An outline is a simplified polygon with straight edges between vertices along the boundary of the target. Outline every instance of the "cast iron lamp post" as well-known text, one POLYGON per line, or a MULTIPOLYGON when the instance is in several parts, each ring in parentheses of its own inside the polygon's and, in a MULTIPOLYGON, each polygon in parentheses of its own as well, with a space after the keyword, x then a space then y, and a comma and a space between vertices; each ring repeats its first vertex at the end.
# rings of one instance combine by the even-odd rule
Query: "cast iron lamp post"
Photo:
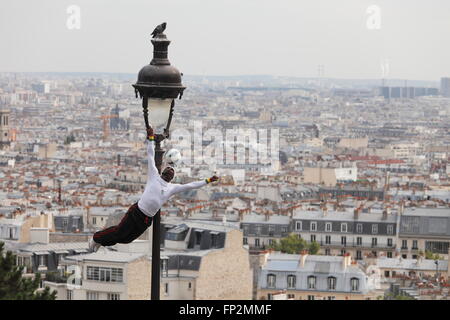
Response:
MULTIPOLYGON (((137 81, 134 85, 136 96, 142 98, 143 111, 146 128, 150 126, 154 129, 155 137, 155 164, 160 174, 164 151, 161 148, 161 141, 169 137, 169 130, 176 98, 181 97, 185 88, 182 84, 181 79, 181 74, 178 69, 170 65, 168 58, 168 47, 170 43, 165 34, 161 32, 155 35, 151 41, 154 47, 153 58, 149 65, 144 66, 139 72, 137 81)), ((151 290, 151 300, 160 300, 160 246, 161 242, 160 231, 160 209, 153 218, 152 255, 151 290)))

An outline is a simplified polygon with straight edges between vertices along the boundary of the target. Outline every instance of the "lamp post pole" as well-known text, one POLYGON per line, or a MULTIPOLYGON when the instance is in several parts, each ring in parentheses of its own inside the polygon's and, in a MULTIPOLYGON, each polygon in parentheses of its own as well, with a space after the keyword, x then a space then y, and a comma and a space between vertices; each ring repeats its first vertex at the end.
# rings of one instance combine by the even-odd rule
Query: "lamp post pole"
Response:
MULTIPOLYGON (((153 224, 152 239, 152 260, 151 283, 151 300, 160 300, 160 220, 161 222, 160 209, 154 216, 152 224, 153 224)), ((164 151, 161 147, 161 141, 158 136, 155 140, 155 164, 157 168, 159 173, 161 173, 161 168, 164 151)))
MULTIPOLYGON (((165 139, 169 137, 169 130, 172 119, 173 111, 175 105, 174 101, 178 96, 180 100, 185 88, 182 84, 181 79, 182 74, 174 67, 170 63, 168 59, 168 47, 170 43, 166 36, 163 32, 166 24, 164 22, 164 27, 158 26, 153 33, 152 43, 154 47, 152 61, 141 69, 138 75, 138 81, 133 86, 135 90, 136 96, 142 98, 142 102, 145 125, 147 129, 152 125, 155 132, 155 164, 159 173, 161 173, 164 151, 161 147, 161 142, 165 139), (163 130, 159 128, 163 126, 163 130)), ((160 246, 161 242, 160 223, 160 209, 153 217, 152 244, 151 294, 151 300, 160 300, 160 246)))

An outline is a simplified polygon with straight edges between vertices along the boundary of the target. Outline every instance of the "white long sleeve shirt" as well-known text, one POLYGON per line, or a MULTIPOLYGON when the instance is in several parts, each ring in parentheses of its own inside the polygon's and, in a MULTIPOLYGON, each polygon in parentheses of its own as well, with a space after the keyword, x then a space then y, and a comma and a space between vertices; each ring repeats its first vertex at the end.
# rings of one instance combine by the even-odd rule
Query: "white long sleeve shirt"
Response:
POLYGON ((162 206, 171 196, 184 191, 201 187, 207 184, 205 180, 193 182, 186 184, 174 184, 166 182, 161 178, 154 161, 154 151, 155 145, 154 141, 148 141, 147 149, 148 155, 148 176, 145 189, 138 203, 139 208, 145 215, 153 217, 162 206))

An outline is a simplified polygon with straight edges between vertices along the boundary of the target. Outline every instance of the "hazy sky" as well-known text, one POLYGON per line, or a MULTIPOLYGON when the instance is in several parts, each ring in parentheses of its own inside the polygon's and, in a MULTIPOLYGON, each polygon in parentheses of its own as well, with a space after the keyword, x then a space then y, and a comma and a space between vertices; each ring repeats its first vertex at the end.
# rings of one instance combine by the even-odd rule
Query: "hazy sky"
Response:
POLYGON ((169 24, 165 32, 172 42, 169 48, 169 58, 174 65, 187 75, 225 75, 266 74, 305 77, 318 76, 318 65, 324 65, 324 77, 347 78, 381 78, 383 70, 381 65, 389 64, 387 78, 400 78, 420 80, 437 80, 442 76, 450 76, 450 0, 198 0, 0 0, 0 71, 7 72, 77 72, 116 72, 135 73, 151 60, 152 50, 150 35, 156 25, 165 21, 169 24), (71 4, 80 7, 80 29, 69 30, 66 24, 69 17, 67 9, 71 4), (373 4, 380 9, 379 19, 374 11, 366 12, 373 4))

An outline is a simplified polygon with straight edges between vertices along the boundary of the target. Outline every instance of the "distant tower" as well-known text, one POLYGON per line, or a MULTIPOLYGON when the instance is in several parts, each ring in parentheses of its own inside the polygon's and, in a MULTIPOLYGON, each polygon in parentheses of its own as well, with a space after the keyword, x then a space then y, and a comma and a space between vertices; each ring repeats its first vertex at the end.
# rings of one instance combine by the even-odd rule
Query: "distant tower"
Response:
POLYGON ((441 95, 445 97, 450 97, 450 78, 446 77, 448 78, 443 77, 442 79, 441 77, 441 95))
POLYGON ((9 148, 10 144, 10 138, 9 133, 10 129, 9 126, 9 122, 10 110, 3 108, 2 109, 0 105, 0 150, 6 149, 9 148))

